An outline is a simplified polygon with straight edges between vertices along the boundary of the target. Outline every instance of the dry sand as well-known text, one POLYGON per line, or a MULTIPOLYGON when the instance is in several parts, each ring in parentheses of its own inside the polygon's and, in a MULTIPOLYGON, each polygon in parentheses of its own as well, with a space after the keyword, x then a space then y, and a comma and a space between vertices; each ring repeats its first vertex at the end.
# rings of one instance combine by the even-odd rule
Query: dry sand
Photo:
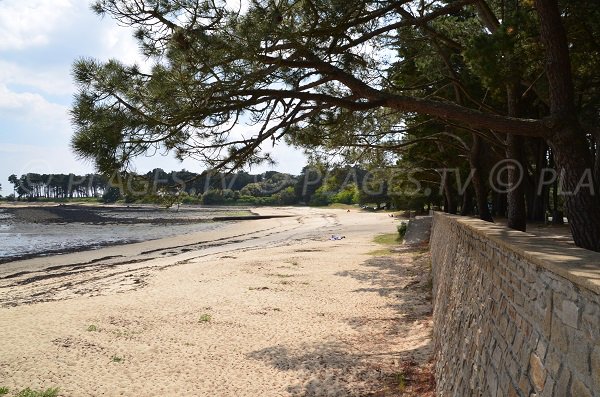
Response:
POLYGON ((422 249, 401 249, 389 254, 371 240, 379 233, 394 233, 397 222, 383 214, 297 208, 264 209, 262 214, 290 214, 294 217, 243 222, 211 232, 0 265, 0 385, 15 391, 25 388, 60 388, 60 396, 394 396, 411 389, 411 381, 424 373, 420 368, 430 360, 431 311, 427 255, 422 249), (340 241, 329 241, 331 234, 346 236, 340 241))

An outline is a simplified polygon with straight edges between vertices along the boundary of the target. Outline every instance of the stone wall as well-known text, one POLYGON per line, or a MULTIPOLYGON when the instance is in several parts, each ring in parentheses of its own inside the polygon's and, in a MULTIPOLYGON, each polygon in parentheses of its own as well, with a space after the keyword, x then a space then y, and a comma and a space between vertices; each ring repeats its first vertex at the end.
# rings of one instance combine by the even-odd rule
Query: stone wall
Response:
POLYGON ((580 249, 555 239, 534 238, 530 235, 478 220, 435 213, 430 243, 431 247, 434 297, 434 342, 437 360, 436 364, 437 396, 555 396, 559 397, 600 396, 600 254, 580 249))

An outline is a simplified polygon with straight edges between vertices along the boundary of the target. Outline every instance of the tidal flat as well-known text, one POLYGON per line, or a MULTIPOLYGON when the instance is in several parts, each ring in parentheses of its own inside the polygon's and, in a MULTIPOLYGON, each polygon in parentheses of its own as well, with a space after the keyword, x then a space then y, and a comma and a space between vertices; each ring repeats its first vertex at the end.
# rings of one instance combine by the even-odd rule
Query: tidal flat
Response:
POLYGON ((245 208, 233 207, 195 207, 165 208, 154 206, 38 205, 7 205, 0 208, 0 263, 43 256, 61 254, 83 250, 97 249, 101 247, 139 242, 216 229, 230 222, 215 221, 214 218, 233 216, 251 216, 252 212, 245 208))

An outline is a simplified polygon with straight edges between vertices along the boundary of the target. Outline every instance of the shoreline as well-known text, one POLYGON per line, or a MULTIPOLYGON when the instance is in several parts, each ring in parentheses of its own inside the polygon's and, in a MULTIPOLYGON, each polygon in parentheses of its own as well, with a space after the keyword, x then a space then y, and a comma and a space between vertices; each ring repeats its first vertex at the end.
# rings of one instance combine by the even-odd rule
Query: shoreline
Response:
MULTIPOLYGON (((231 224, 218 230, 55 257, 39 258, 10 264, 0 275, 0 331, 4 337, 0 349, 0 385, 13 389, 59 387, 59 396, 137 395, 154 396, 209 395, 230 396, 358 396, 397 391, 397 374, 411 371, 426 376, 431 356, 431 304, 427 297, 426 252, 401 249, 382 256, 373 254, 382 247, 372 241, 375 234, 395 232, 396 223, 388 215, 307 208, 259 208, 259 215, 279 214, 291 216, 231 224), (345 235, 344 240, 329 240, 332 233, 345 235)), ((412 395, 434 396, 428 391, 412 395)))
POLYGON ((176 211, 154 206, 124 206, 40 205, 30 204, 12 208, 0 207, 0 214, 4 214, 0 221, 0 235, 5 238, 11 238, 4 253, 0 253, 0 265, 11 262, 56 255, 60 255, 160 239, 194 232, 193 228, 208 229, 223 227, 222 222, 268 219, 273 216, 278 217, 288 215, 259 215, 253 212, 251 207, 236 208, 226 207, 186 207, 176 211), (44 233, 50 237, 54 234, 69 232, 69 228, 79 229, 71 234, 86 236, 93 233, 96 228, 105 227, 104 232, 110 228, 139 227, 144 225, 158 230, 147 235, 141 235, 132 231, 116 239, 107 234, 104 239, 94 240, 90 236, 87 241, 77 242, 65 241, 59 244, 59 240, 54 236, 55 243, 44 240, 44 233), (182 231, 162 232, 156 228, 180 228, 182 231), (11 254, 20 248, 29 250, 20 254, 11 254), (27 235, 34 234, 35 238, 29 245, 27 235), (130 213, 142 215, 139 217, 132 217, 130 213), (40 232, 39 228, 45 228, 45 232, 40 232), (21 244, 14 247, 10 245, 21 244))

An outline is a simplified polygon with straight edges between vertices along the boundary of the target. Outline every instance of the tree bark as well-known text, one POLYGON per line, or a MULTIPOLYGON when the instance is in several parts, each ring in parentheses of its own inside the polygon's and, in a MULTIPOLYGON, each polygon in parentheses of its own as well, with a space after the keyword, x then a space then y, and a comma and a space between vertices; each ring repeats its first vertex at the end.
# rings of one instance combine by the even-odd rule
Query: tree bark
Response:
POLYGON ((547 144, 542 140, 538 140, 537 144, 536 167, 534 175, 534 180, 531 189, 531 205, 528 205, 528 219, 532 221, 543 222, 545 219, 545 214, 547 206, 547 199, 546 201, 548 186, 541 179, 543 175, 542 171, 548 166, 546 157, 547 151, 547 144))
POLYGON ((535 0, 535 4, 540 21, 540 37, 546 51, 546 63, 545 68, 549 86, 551 115, 557 121, 552 135, 548 140, 553 150, 558 172, 561 177, 566 211, 574 241, 577 246, 600 252, 600 201, 596 195, 598 186, 592 181, 591 186, 583 187, 578 185, 592 169, 594 165, 588 142, 576 117, 574 101, 574 91, 567 37, 561 18, 557 0, 535 0))
POLYGON ((514 162, 510 167, 508 171, 508 189, 507 194, 508 214, 508 227, 517 230, 526 231, 526 222, 527 218, 523 179, 525 170, 523 166, 523 156, 522 147, 524 143, 523 137, 516 135, 508 135, 507 140, 507 148, 506 152, 507 158, 514 162))
POLYGON ((461 216, 465 216, 471 214, 473 210, 473 193, 472 189, 468 188, 464 191, 463 197, 460 214, 461 216))
POLYGON ((482 176, 486 174, 483 169, 483 153, 481 141, 481 137, 474 133, 472 135, 473 141, 469 155, 469 163, 473 173, 472 183, 475 193, 479 218, 484 221, 493 222, 493 219, 488 206, 488 195, 489 191, 484 182, 482 176))
MULTIPOLYGON (((526 231, 527 218, 525 196, 524 185, 523 181, 526 172, 524 160, 523 146, 525 142, 523 137, 518 135, 510 134, 507 137, 506 159, 511 161, 508 171, 508 189, 507 193, 508 211, 508 227, 515 230, 526 231)), ((518 102, 517 98, 518 92, 515 84, 508 83, 507 88, 507 94, 508 110, 509 116, 513 117, 518 114, 518 102)))
POLYGON ((457 207, 456 196, 449 182, 446 179, 443 183, 443 189, 445 201, 445 212, 452 214, 457 214, 457 207))
POLYGON ((596 133, 594 137, 595 144, 594 161, 594 181, 596 186, 600 187, 600 132, 596 131, 596 133))

